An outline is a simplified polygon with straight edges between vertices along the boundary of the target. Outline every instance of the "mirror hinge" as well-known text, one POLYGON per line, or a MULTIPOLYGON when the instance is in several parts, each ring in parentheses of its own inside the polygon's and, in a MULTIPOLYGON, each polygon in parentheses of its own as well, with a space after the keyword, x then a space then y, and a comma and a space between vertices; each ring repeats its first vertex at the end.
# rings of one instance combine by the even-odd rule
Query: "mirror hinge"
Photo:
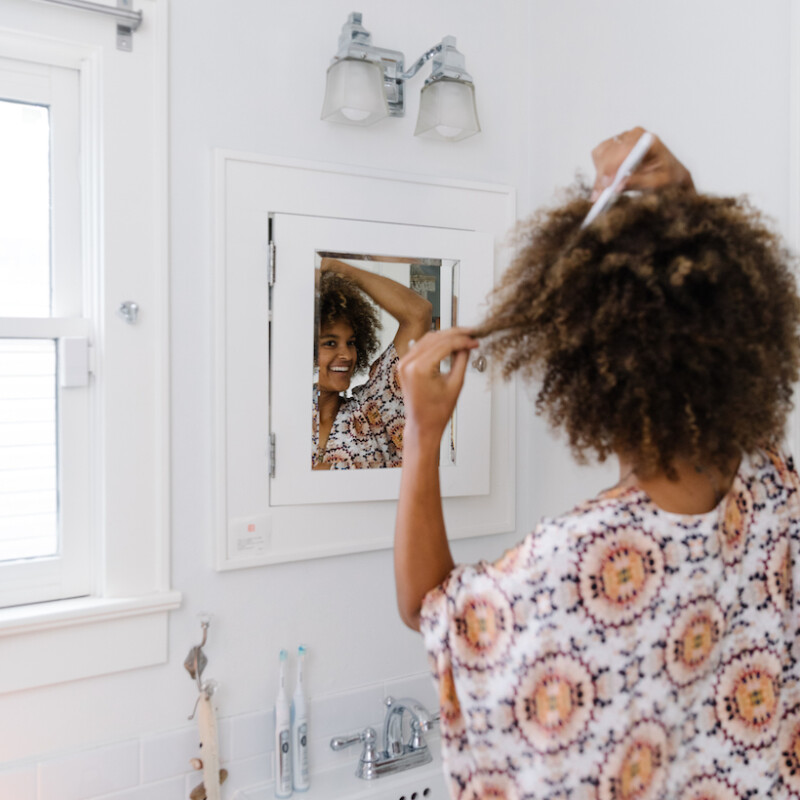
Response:
POLYGON ((269 475, 271 478, 275 478, 275 470, 276 438, 274 433, 270 433, 269 438, 269 475))
POLYGON ((270 240, 268 247, 268 278, 269 286, 271 287, 275 284, 276 266, 276 249, 274 240, 270 240))

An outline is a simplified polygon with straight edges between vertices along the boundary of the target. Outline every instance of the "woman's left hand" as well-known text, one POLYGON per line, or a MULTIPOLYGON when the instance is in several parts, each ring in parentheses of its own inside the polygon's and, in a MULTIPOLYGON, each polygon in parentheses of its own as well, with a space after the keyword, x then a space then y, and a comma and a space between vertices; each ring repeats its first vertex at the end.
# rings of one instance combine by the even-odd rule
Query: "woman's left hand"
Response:
MULTIPOLYGON (((619 190, 651 191, 673 186, 679 186, 692 191, 694 187, 690 172, 674 155, 658 136, 654 136, 653 142, 638 168, 623 183, 619 190)), ((638 140, 645 132, 644 128, 636 127, 603 141, 592 150, 592 157, 596 171, 596 179, 590 199, 593 203, 605 188, 611 184, 619 168, 638 140)))
POLYGON ((398 374, 403 395, 406 417, 404 439, 406 443, 416 434, 429 440, 439 440, 452 414, 462 387, 470 351, 479 346, 479 342, 471 336, 470 330, 465 328, 451 328, 443 331, 427 334, 409 350, 399 363, 398 374), (440 372, 440 362, 452 355, 450 372, 445 373, 440 372))

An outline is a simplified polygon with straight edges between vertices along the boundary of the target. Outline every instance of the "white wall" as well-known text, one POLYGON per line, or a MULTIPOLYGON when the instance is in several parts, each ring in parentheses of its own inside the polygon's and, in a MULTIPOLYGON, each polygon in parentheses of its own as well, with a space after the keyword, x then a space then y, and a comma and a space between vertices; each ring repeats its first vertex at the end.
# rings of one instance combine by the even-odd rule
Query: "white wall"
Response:
MULTIPOLYGON (((183 727, 196 693, 180 662, 199 634, 196 613, 213 611, 207 675, 220 681, 219 704, 223 716, 267 709, 272 704, 278 648, 304 642, 310 646, 309 689, 314 697, 425 671, 420 639, 402 627, 395 612, 389 551, 220 574, 212 570, 211 349, 211 150, 215 147, 516 185, 523 210, 552 198, 554 187, 570 183, 578 166, 590 175, 589 149, 601 139, 636 123, 655 130, 690 165, 699 188, 726 193, 751 192, 755 201, 785 226, 788 214, 789 84, 789 0, 672 0, 655 4, 631 0, 503 0, 490 5, 480 0, 410 0, 402 5, 366 0, 357 5, 377 44, 400 49, 411 59, 447 33, 455 34, 476 82, 483 133, 453 147, 412 137, 420 79, 410 88, 408 116, 361 130, 319 122, 325 71, 351 3, 340 0, 171 0, 171 90, 173 585, 184 593, 185 607, 172 618, 168 665, 0 698, 0 719, 19 721, 14 736, 4 736, 2 759, 15 761, 183 727)), ((553 443, 520 391, 518 474, 518 533, 525 533, 541 514, 562 511, 589 491, 614 481, 611 471, 574 468, 562 443, 553 443)), ((461 560, 496 556, 514 535, 459 543, 455 555, 461 560)))
MULTIPOLYGON (((391 555, 388 551, 219 574, 212 569, 212 458, 211 311, 212 147, 524 186, 524 104, 516 102, 504 81, 522 69, 524 50, 506 46, 524 38, 525 5, 510 0, 494 3, 490 14, 481 0, 451 0, 434 4, 413 0, 401 6, 370 0, 357 5, 376 44, 403 50, 411 60, 449 33, 455 35, 475 79, 483 134, 453 146, 412 137, 424 71, 410 86, 406 117, 361 130, 320 122, 326 68, 335 51, 341 26, 354 8, 349 1, 171 0, 170 42, 171 216, 173 586, 184 593, 184 607, 171 618, 169 664, 0 698, 0 719, 21 721, 13 735, 2 736, 2 761, 16 761, 183 727, 197 693, 181 662, 201 633, 196 615, 202 609, 214 613, 207 650, 210 662, 205 676, 219 680, 218 706, 223 717, 269 708, 275 695, 278 649, 309 644, 308 686, 312 698, 426 671, 420 638, 402 626, 395 610, 391 555)), ((505 539, 459 545, 463 559, 500 555, 505 539)), ((353 507, 352 524, 359 525, 358 508, 353 507)))
MULTIPOLYGON (((195 633, 194 613, 203 607, 215 611, 219 620, 212 632, 209 668, 227 687, 219 705, 231 713, 271 704, 278 648, 306 642, 311 648, 310 693, 328 693, 426 668, 418 637, 403 628, 395 612, 389 551, 218 575, 210 567, 211 408, 210 403, 210 187, 211 147, 513 184, 524 174, 524 109, 501 89, 505 75, 515 70, 514 54, 503 50, 525 27, 525 5, 506 1, 493 6, 490 26, 481 1, 428 3, 417 0, 399 7, 374 0, 357 6, 376 44, 404 50, 410 60, 452 31, 476 81, 484 132, 453 147, 412 137, 423 73, 411 86, 406 117, 362 129, 320 122, 325 70, 334 52, 341 25, 353 9, 351 2, 225 2, 176 0, 172 5, 172 230, 173 240, 174 568, 175 584, 186 592, 186 610, 174 617, 175 639, 181 651, 195 633)), ((174 679, 181 688, 188 680, 173 666, 174 679)), ((358 507, 353 508, 352 525, 358 525, 358 507)))
MULTIPOLYGON (((790 0, 671 0, 662 3, 637 0, 560 0, 529 3, 529 140, 531 207, 552 202, 554 188, 571 184, 579 169, 588 180, 594 179, 590 151, 599 141, 638 124, 657 133, 690 169, 699 191, 737 195, 745 192, 787 234, 789 209, 790 65, 790 0)), ((616 482, 615 470, 578 470, 563 447, 546 448, 546 459, 532 449, 517 474, 529 492, 528 520, 569 507, 588 488, 616 482)), ((535 420, 527 433, 527 441, 541 442, 546 435, 542 421, 535 420)), ((521 419, 519 441, 526 441, 525 423, 521 419)), ((518 515, 518 524, 524 527, 527 518, 518 515)))

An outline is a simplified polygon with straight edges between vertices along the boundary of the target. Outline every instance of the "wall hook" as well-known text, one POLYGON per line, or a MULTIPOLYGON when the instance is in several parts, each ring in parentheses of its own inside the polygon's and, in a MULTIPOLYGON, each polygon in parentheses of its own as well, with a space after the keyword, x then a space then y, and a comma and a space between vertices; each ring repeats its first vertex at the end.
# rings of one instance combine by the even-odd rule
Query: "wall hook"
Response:
MULTIPOLYGON (((207 658, 202 649, 206 644, 210 622, 210 615, 202 614, 200 616, 203 636, 200 644, 192 647, 184 662, 184 666, 192 678, 196 681, 199 692, 203 692, 202 674, 208 662, 207 658)), ((194 715, 194 710, 189 718, 190 720, 194 715)))

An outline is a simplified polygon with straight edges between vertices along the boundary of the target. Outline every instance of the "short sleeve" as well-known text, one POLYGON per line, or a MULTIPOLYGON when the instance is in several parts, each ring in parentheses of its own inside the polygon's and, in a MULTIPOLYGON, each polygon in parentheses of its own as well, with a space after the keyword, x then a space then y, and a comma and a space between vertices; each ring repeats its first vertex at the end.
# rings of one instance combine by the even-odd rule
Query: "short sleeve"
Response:
POLYGON ((363 384, 353 389, 353 396, 361 406, 371 402, 376 402, 383 405, 402 403, 402 395, 397 377, 397 366, 399 362, 399 356, 392 342, 371 365, 369 369, 368 380, 363 384))
POLYGON ((532 561, 535 534, 532 534, 493 563, 483 561, 474 565, 458 565, 442 584, 429 592, 423 600, 420 629, 423 636, 432 672, 438 687, 442 736, 449 751, 461 749, 467 726, 462 709, 476 689, 502 663, 506 663, 515 643, 518 627, 516 615, 525 612, 517 601, 532 561))
POLYGON ((374 466, 394 467, 402 465, 402 452, 405 415, 402 394, 397 377, 399 358, 394 345, 390 345, 371 365, 367 382, 355 388, 350 399, 349 428, 346 432, 347 438, 354 443, 359 452, 353 465, 374 466))
POLYGON ((782 485, 791 491, 796 492, 800 489, 800 478, 797 472, 793 457, 785 450, 777 446, 764 446, 764 450, 772 464, 782 485))

